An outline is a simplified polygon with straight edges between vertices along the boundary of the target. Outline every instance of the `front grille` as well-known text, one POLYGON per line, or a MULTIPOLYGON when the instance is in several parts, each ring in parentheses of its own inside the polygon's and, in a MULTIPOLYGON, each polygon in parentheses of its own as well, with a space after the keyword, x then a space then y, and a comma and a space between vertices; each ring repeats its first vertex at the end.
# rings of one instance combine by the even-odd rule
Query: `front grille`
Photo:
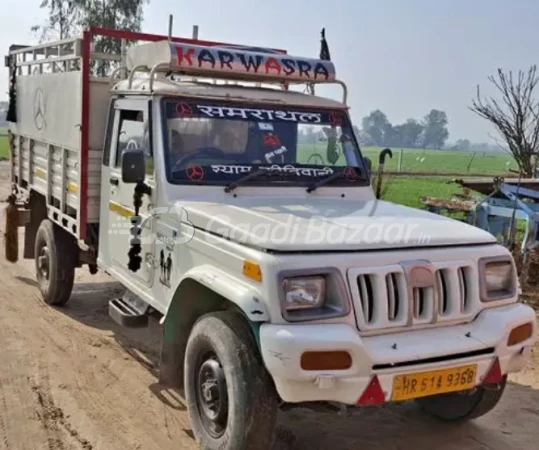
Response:
POLYGON ((453 321, 467 318, 473 311, 473 300, 472 296, 474 279, 475 274, 471 266, 460 263, 448 263, 444 264, 433 264, 434 268, 435 281, 433 286, 413 286, 409 288, 407 284, 405 272, 400 265, 389 266, 369 270, 359 269, 350 269, 349 274, 349 280, 357 312, 358 325, 360 329, 370 330, 384 328, 392 328, 428 324, 444 321, 453 321))

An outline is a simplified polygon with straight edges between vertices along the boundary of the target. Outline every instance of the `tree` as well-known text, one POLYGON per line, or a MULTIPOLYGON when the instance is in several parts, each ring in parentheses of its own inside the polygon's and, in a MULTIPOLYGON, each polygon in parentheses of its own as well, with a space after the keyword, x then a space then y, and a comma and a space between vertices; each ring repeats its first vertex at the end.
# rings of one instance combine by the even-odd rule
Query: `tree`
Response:
MULTIPOLYGON (((49 18, 46 24, 41 26, 33 26, 33 30, 41 33, 41 40, 61 39, 77 33, 88 27, 95 26, 133 31, 140 31, 143 17, 143 8, 150 0, 42 0, 40 7, 49 9, 49 18)), ((121 50, 121 42, 117 39, 97 36, 94 43, 96 52, 120 54, 121 50)), ((98 65, 94 67, 94 71, 101 76, 105 75, 110 65, 109 62, 99 61, 98 65)))
POLYGON ((539 75, 534 64, 525 72, 519 70, 515 78, 512 71, 505 73, 502 69, 498 69, 497 76, 489 76, 488 80, 493 84, 501 98, 490 97, 486 98, 481 95, 480 87, 478 85, 476 98, 472 100, 472 105, 470 109, 481 117, 491 122, 507 144, 509 151, 517 162, 522 172, 523 176, 528 177, 534 176, 536 161, 535 156, 539 146, 539 103, 535 97, 535 89, 539 81, 539 75))
POLYGON ((396 145, 401 147, 410 148, 416 148, 420 143, 420 137, 424 129, 422 124, 421 124, 414 119, 408 119, 404 124, 398 125, 393 128, 394 133, 396 142, 391 145, 396 145))
POLYGON ((381 110, 375 110, 362 120, 363 131, 375 145, 387 145, 386 143, 390 137, 392 126, 389 122, 386 115, 381 110))
POLYGON ((39 8, 47 8, 50 15, 45 25, 36 25, 31 28, 33 32, 38 33, 40 42, 52 40, 61 40, 75 34, 77 27, 77 22, 80 16, 81 10, 77 4, 82 2, 75 0, 42 0, 39 8))
POLYGON ((466 139, 458 139, 455 143, 455 144, 452 148, 452 149, 457 150, 471 150, 472 148, 472 146, 470 140, 466 139))
POLYGON ((449 136, 449 133, 447 129, 448 121, 446 113, 440 110, 433 109, 423 118, 422 124, 424 129, 422 139, 422 148, 442 148, 449 136))

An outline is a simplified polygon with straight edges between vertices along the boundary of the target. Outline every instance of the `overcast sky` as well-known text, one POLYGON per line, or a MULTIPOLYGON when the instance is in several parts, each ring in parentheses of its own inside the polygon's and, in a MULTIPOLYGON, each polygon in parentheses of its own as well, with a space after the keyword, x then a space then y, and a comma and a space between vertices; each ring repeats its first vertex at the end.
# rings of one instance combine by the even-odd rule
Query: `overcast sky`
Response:
MULTIPOLYGON (((152 0, 145 10, 144 31, 166 34, 169 12, 175 15, 175 34, 189 37, 193 23, 200 25, 200 38, 246 44, 284 48, 296 56, 317 56, 319 52, 319 31, 325 26, 333 61, 336 65, 338 76, 348 84, 353 118, 359 125, 363 116, 375 109, 383 110, 394 124, 411 117, 420 118, 432 108, 445 109, 450 119, 450 139, 467 138, 477 141, 486 141, 493 132, 489 125, 467 109, 478 83, 487 85, 486 77, 500 67, 509 70, 525 69, 539 61, 539 0, 384 0, 225 0, 152 0)), ((32 43, 34 39, 29 27, 45 20, 45 13, 39 9, 40 0, 2 0, 2 13, 0 17, 0 48, 5 52, 11 43, 32 43)), ((0 100, 7 98, 7 71, 3 67, 0 72, 0 82, 5 88, 0 91, 0 100)), ((339 90, 332 89, 323 91, 331 96, 339 96, 339 90)))

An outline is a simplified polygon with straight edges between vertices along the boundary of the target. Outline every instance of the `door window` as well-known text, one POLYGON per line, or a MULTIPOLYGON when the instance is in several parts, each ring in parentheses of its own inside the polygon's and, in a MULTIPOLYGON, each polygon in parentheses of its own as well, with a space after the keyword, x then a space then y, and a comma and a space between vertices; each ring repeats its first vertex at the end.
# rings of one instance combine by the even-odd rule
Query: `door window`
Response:
POLYGON ((129 110, 121 110, 120 115, 119 134, 118 139, 115 163, 114 167, 120 168, 122 155, 125 150, 136 149, 144 151, 146 162, 146 175, 153 178, 153 155, 151 155, 150 142, 149 123, 144 116, 143 111, 129 110))

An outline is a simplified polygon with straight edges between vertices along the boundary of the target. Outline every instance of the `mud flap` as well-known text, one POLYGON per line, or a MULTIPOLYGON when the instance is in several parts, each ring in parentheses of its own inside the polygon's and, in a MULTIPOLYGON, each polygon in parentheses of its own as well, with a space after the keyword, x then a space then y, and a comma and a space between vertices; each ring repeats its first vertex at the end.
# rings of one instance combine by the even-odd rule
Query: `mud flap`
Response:
MULTIPOLYGON (((185 350, 189 334, 180 332, 181 320, 164 320, 163 333, 161 350, 160 367, 159 381, 162 385, 174 388, 182 389, 184 378, 184 362, 185 350)), ((179 313, 180 306, 180 302, 172 302, 168 315, 172 317, 181 317, 179 313)))

